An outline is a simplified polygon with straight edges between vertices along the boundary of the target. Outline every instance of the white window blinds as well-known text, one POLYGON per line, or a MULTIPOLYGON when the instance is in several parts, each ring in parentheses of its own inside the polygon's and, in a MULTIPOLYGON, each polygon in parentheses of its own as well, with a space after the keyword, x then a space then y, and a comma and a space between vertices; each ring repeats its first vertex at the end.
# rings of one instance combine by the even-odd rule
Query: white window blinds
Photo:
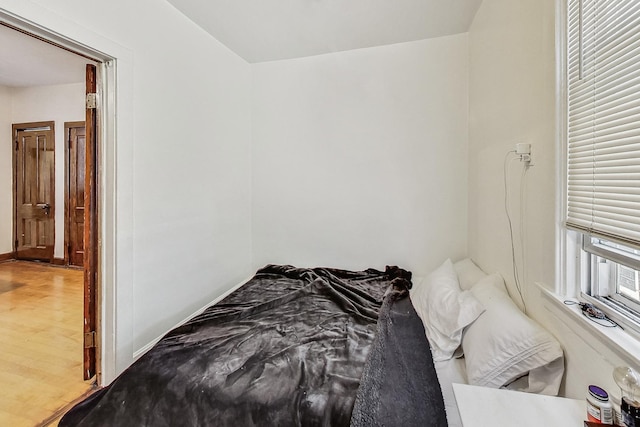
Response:
POLYGON ((640 0, 568 0, 568 105, 567 226, 593 235, 639 246, 640 242, 640 0))

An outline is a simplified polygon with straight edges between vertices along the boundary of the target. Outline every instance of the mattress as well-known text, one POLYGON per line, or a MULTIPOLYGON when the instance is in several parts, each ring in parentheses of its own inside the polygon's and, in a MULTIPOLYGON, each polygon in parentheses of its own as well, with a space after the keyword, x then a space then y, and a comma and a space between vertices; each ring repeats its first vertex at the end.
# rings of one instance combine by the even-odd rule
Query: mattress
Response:
POLYGON ((110 384, 73 408, 61 419, 60 426, 165 426, 179 425, 260 426, 267 425, 290 426, 347 426, 353 422, 352 414, 357 395, 365 408, 382 408, 374 420, 390 414, 385 408, 394 408, 400 418, 412 413, 419 425, 442 426, 444 417, 444 408, 435 369, 429 375, 423 365, 430 360, 430 351, 424 336, 424 330, 406 295, 410 282, 410 272, 390 266, 384 272, 371 269, 359 272, 320 268, 310 269, 272 265, 259 270, 250 281, 218 303, 169 333, 110 384), (361 389, 363 373, 367 365, 371 368, 367 390, 375 391, 378 385, 401 391, 381 394, 383 398, 372 401, 361 389), (414 380, 422 376, 434 392, 426 398, 434 401, 433 408, 442 407, 438 413, 425 413, 423 383, 414 380), (371 348, 377 348, 381 365, 373 365, 371 348), (394 380, 403 377, 414 388, 405 390, 405 384, 394 380), (414 327, 405 329, 402 319, 409 321, 414 327), (436 420, 436 424, 423 424, 425 418, 436 420), (384 377, 374 372, 399 373, 384 377), (412 364, 397 363, 407 358, 412 359, 412 364), (381 328, 389 333, 379 334, 381 328))
POLYGON ((453 358, 449 360, 434 362, 435 368, 441 388, 448 424, 449 427, 462 427, 462 423, 458 409, 457 403, 454 395, 453 386, 454 383, 463 384, 467 383, 465 371, 465 363, 463 358, 453 358))

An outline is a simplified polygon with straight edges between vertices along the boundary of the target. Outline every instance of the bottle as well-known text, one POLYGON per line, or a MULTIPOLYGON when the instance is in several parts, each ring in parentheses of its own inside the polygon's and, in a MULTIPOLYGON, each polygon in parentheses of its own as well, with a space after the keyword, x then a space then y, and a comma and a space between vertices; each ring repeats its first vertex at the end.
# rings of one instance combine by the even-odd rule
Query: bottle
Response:
POLYGON ((624 426, 629 427, 640 427, 640 407, 637 401, 632 400, 623 396, 621 404, 621 413, 624 424, 624 426))
POLYGON ((614 369, 613 376, 615 381, 621 390, 621 396, 620 411, 623 425, 627 427, 640 427, 640 374, 632 368, 622 366, 614 369))
POLYGON ((621 399, 613 394, 610 394, 609 397, 612 404, 613 410, 613 424, 616 426, 625 426, 622 418, 621 409, 621 399))
POLYGON ((622 397, 622 403, 620 403, 620 412, 622 415, 622 420, 626 427, 640 427, 640 407, 638 403, 634 400, 632 400, 627 397, 622 397))
POLYGON ((595 385, 589 385, 587 397, 587 412, 588 420, 593 422, 607 424, 613 424, 613 415, 612 406, 607 392, 601 388, 595 385))

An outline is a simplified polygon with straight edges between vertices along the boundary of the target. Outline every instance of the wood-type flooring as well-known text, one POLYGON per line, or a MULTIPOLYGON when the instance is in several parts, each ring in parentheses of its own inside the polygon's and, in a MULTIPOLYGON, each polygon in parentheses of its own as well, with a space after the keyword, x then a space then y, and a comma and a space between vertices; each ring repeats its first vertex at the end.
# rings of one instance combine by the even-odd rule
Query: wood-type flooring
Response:
POLYGON ((41 263, 17 261, 0 262, 0 426, 25 427, 56 425, 60 410, 90 390, 93 381, 83 381, 82 367, 83 355, 82 331, 83 317, 83 271, 58 267, 41 263))

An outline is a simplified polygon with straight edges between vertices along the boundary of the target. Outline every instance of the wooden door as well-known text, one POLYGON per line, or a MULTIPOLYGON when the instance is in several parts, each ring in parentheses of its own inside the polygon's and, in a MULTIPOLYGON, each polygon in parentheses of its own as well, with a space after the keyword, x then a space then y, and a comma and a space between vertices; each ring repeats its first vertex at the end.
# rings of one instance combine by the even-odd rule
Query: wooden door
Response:
POLYGON ((83 368, 85 380, 91 378, 97 374, 97 350, 99 337, 97 335, 98 303, 98 204, 97 190, 98 176, 97 166, 98 162, 97 113, 96 108, 97 74, 96 65, 86 64, 86 88, 87 100, 85 120, 86 137, 85 142, 85 176, 84 209, 85 218, 84 229, 84 255, 83 259, 84 269, 84 361, 83 368))
POLYGON ((27 259, 51 262, 53 258, 55 233, 54 217, 55 213, 55 163, 54 122, 40 122, 13 125, 13 134, 15 139, 14 170, 14 210, 15 238, 14 247, 17 259, 27 259))
POLYGON ((66 218, 67 242, 67 250, 68 264, 81 267, 84 265, 83 259, 84 255, 84 218, 85 172, 86 163, 85 160, 85 139, 86 134, 84 122, 73 122, 71 123, 65 123, 65 133, 67 141, 67 149, 66 153, 67 165, 67 209, 66 218))

